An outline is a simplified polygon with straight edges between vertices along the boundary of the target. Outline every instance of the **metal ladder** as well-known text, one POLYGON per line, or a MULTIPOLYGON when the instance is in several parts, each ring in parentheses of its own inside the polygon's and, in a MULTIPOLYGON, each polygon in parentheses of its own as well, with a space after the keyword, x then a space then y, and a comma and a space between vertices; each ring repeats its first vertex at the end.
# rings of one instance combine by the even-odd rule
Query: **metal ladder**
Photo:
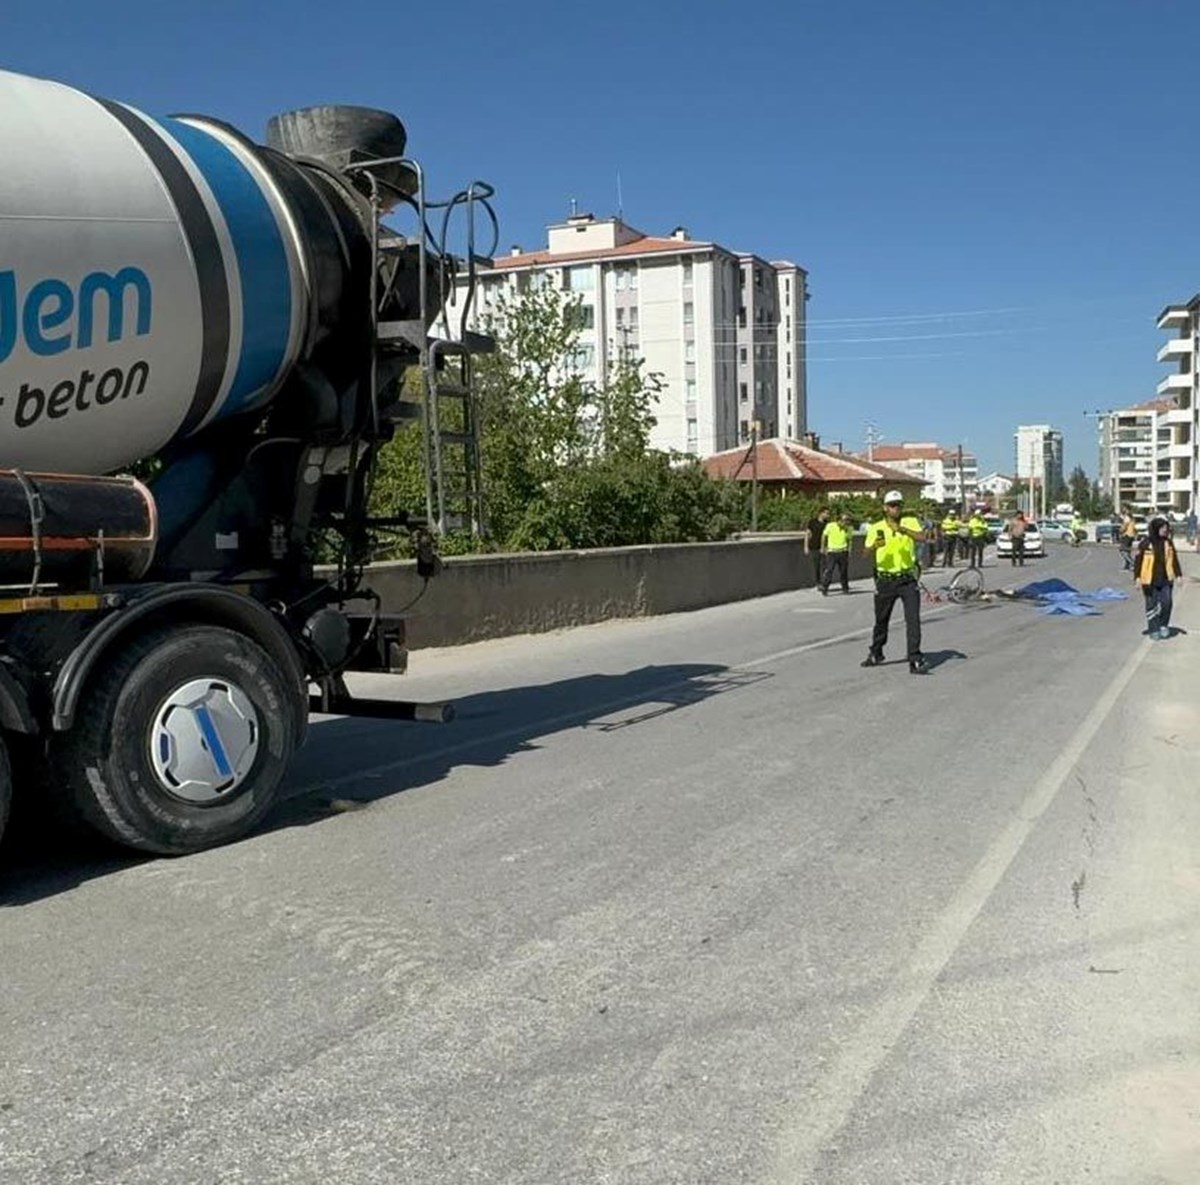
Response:
POLYGON ((421 423, 425 486, 426 522, 437 535, 464 529, 477 537, 485 536, 478 396, 474 359, 495 349, 494 338, 466 328, 480 268, 491 268, 491 258, 476 251, 476 210, 482 205, 495 225, 495 217, 487 203, 495 190, 478 181, 446 201, 431 202, 427 197, 424 173, 418 162, 406 160, 371 162, 375 165, 401 163, 411 168, 418 181, 413 199, 419 224, 416 236, 419 298, 418 316, 403 320, 383 320, 389 289, 377 290, 381 279, 392 274, 411 253, 410 241, 383 225, 372 177, 373 203, 376 207, 372 301, 378 350, 416 351, 421 381, 420 402, 401 396, 376 409, 377 416, 390 421, 417 420, 421 423), (433 243, 439 258, 455 265, 442 278, 440 303, 435 305, 428 281, 431 234, 427 220, 429 210, 443 210, 441 240, 433 243), (464 207, 468 221, 465 259, 452 259, 445 247, 451 212, 464 207), (449 329, 448 304, 457 304, 456 278, 465 266, 467 281, 456 337, 431 336, 428 327, 440 320, 449 329))

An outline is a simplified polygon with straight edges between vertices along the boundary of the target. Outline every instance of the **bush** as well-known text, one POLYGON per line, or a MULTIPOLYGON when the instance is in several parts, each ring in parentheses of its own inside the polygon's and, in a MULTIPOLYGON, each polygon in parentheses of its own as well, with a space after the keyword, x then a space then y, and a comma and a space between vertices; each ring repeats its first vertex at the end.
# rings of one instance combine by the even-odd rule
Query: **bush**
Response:
POLYGON ((695 462, 679 463, 664 453, 648 453, 639 457, 597 459, 560 472, 526 506, 522 516, 504 543, 509 550, 555 550, 718 540, 744 527, 748 521, 747 497, 734 483, 711 481, 695 462))

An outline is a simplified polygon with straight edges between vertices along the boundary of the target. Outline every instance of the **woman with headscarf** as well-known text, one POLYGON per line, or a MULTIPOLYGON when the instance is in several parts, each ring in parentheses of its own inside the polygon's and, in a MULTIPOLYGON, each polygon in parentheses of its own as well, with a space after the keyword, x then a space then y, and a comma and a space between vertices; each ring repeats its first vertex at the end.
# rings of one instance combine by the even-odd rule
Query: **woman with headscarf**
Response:
POLYGON ((1153 639, 1167 639, 1170 635, 1169 624, 1172 608, 1173 581, 1183 575, 1171 536, 1170 524, 1165 518, 1155 517, 1149 523, 1147 537, 1140 542, 1134 566, 1135 579, 1140 585, 1144 593, 1148 636, 1153 639))

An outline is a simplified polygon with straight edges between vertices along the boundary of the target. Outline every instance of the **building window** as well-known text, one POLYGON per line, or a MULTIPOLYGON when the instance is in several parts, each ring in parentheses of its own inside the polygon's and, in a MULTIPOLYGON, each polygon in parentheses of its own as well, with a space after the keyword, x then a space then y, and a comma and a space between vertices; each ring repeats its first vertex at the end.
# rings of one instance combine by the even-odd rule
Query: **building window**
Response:
POLYGON ((629 324, 632 329, 636 330, 639 325, 639 309, 635 306, 628 309, 629 319, 629 324))
POLYGON ((685 343, 685 361, 695 363, 696 357, 695 340, 690 340, 685 343))
POLYGON ((564 311, 568 327, 577 330, 593 330, 595 326, 595 311, 594 306, 588 304, 570 305, 564 311))
POLYGON ((748 400, 748 384, 743 381, 740 385, 740 401, 745 404, 748 400))
POLYGON ((691 259, 685 259, 683 262, 683 284, 688 285, 693 284, 693 263, 691 259))
POLYGON ((685 389, 686 399, 691 402, 695 403, 697 392, 697 386, 696 381, 692 379, 686 380, 685 389))
POLYGON ((747 318, 745 306, 741 306, 738 311, 738 327, 743 329, 747 327, 747 318))
POLYGON ((744 289, 745 285, 745 272, 739 269, 738 277, 739 283, 739 288, 744 289))
POLYGON ((625 315, 626 309, 622 306, 618 306, 615 311, 615 322, 618 328, 622 327, 625 322, 625 315))
POLYGON ((743 346, 739 348, 739 360, 741 364, 747 364, 747 347, 743 346))
POLYGON ((694 304, 690 301, 686 301, 683 306, 683 322, 684 326, 690 326, 694 325, 694 304))
POLYGON ((589 370, 593 367, 595 358, 593 345, 584 343, 577 346, 572 352, 568 361, 571 369, 577 372, 589 370))
POLYGON ((756 288, 762 288, 763 280, 763 276, 761 268, 756 267, 754 271, 755 285, 756 288))
POLYGON ((744 441, 749 439, 749 430, 750 426, 748 420, 742 420, 740 423, 740 438, 744 441))
POLYGON ((571 267, 564 270, 564 289, 578 292, 594 290, 594 269, 590 266, 583 266, 579 267, 571 267))

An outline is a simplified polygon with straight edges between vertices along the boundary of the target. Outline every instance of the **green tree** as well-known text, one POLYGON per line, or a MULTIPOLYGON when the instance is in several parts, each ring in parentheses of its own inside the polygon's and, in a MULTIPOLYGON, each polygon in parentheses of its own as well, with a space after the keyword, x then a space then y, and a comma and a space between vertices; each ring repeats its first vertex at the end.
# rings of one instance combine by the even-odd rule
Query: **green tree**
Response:
POLYGON ((1087 518, 1091 517, 1093 510, 1092 484, 1082 466, 1077 464, 1072 470, 1068 480, 1069 492, 1069 499, 1076 512, 1087 518))
MULTIPOLYGON (((581 299, 537 283, 499 301, 489 327, 499 343, 496 352, 479 358, 477 370, 485 512, 493 545, 505 549, 585 547, 721 538, 746 525, 747 495, 734 484, 709 481, 695 461, 650 450, 654 406, 664 386, 661 376, 646 372, 643 360, 625 349, 607 361, 603 383, 584 378, 580 334, 584 321, 581 299)), ((392 514, 399 507, 424 507, 423 447, 420 426, 408 423, 381 452, 372 507, 377 514, 392 514)), ((465 536, 443 539, 443 552, 478 549, 480 543, 465 536)), ((406 397, 421 398, 416 388, 406 397)))

